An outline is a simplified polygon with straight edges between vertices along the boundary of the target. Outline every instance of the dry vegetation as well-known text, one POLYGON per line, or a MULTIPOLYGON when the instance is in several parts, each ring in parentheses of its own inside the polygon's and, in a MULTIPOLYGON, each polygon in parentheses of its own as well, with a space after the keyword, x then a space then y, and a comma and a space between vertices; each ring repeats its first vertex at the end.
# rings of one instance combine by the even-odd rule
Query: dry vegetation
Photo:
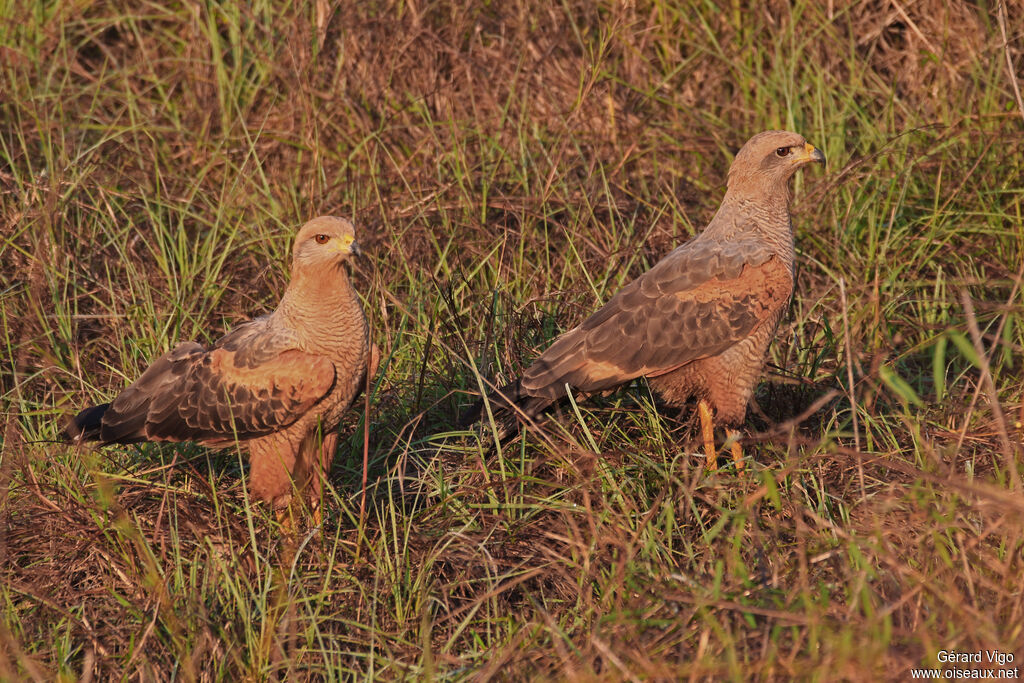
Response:
POLYGON ((907 678, 910 667, 935 665, 938 650, 998 649, 1024 661, 1022 438, 1024 116, 1006 60, 1024 70, 1024 10, 1010 6, 1006 50, 996 7, 938 0, 773 3, 750 12, 733 3, 442 2, 434 3, 174 3, 126 2, 0 2, 0 326, 4 423, 0 492, 0 679, 507 678, 606 679, 907 678), (747 473, 704 473, 688 415, 658 410, 644 384, 563 413, 495 453, 484 434, 454 430, 455 417, 483 377, 500 380, 520 369, 555 336, 705 223, 721 197, 730 154, 753 132, 776 127, 798 130, 825 150, 831 167, 798 179, 795 205, 799 262, 797 291, 746 425, 747 473), (372 259, 355 273, 384 356, 370 414, 369 487, 361 516, 363 417, 351 415, 333 472, 333 496, 323 528, 286 544, 268 511, 246 500, 239 454, 165 445, 80 451, 52 442, 68 413, 114 394, 153 357, 183 339, 213 340, 233 323, 267 310, 282 290, 291 231, 320 212, 353 215, 372 259))

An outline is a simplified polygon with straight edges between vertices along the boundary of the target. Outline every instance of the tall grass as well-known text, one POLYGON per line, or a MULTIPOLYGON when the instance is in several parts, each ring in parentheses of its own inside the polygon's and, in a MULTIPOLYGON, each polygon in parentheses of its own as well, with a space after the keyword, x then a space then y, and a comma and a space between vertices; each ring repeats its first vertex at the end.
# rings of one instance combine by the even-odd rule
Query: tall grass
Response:
POLYGON ((798 2, 750 11, 740 3, 544 3, 258 3, 243 9, 212 3, 11 3, 0 6, 0 329, 4 423, 0 491, 0 679, 477 678, 906 678, 912 666, 936 666, 939 650, 1023 652, 1024 601, 1019 590, 1024 528, 1020 474, 1024 324, 1021 289, 1024 132, 1005 58, 1021 69, 1020 11, 1011 6, 1005 47, 996 10, 963 3, 798 2), (795 181, 798 287, 744 427, 748 472, 705 473, 689 415, 660 408, 643 382, 608 397, 565 405, 538 429, 494 446, 488 429, 458 430, 456 416, 483 385, 512 378, 554 338, 704 225, 720 202, 730 157, 750 134, 776 126, 797 130, 826 151, 830 167, 795 181), (244 454, 181 445, 80 450, 53 442, 66 415, 88 403, 108 399, 180 339, 213 340, 234 324, 270 309, 284 290, 290 237, 301 222, 322 212, 353 216, 371 260, 353 273, 384 357, 371 395, 368 506, 361 512, 363 416, 354 410, 343 426, 324 525, 288 542, 266 508, 247 499, 244 454))

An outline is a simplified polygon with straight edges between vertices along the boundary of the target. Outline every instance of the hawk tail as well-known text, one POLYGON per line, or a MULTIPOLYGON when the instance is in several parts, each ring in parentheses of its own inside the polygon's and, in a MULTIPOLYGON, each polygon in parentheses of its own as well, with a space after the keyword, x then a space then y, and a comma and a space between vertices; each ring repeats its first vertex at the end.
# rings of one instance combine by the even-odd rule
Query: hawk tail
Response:
POLYGON ((89 441, 110 444, 116 443, 125 444, 137 443, 146 440, 145 429, 148 403, 127 414, 111 407, 112 403, 104 403, 84 409, 72 418, 65 427, 61 435, 63 441, 76 444, 89 441))
POLYGON ((86 408, 70 419, 60 436, 66 442, 78 443, 86 441, 99 441, 102 427, 102 418, 110 406, 110 402, 86 408))
MULTIPOLYGON (((528 418, 534 418, 555 401, 549 398, 535 396, 525 393, 522 388, 521 380, 517 380, 489 394, 486 400, 490 403, 496 418, 501 418, 501 432, 506 435, 511 433, 510 427, 524 416, 528 418)), ((460 418, 459 423, 461 427, 466 428, 480 420, 483 414, 484 406, 484 399, 480 398, 460 418)))

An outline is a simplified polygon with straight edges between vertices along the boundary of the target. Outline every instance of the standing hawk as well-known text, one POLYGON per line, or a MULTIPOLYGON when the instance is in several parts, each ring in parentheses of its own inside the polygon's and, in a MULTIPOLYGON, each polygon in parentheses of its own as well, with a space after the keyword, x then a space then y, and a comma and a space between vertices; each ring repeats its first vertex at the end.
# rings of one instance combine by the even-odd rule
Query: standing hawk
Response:
POLYGON ((206 349, 197 342, 182 342, 154 361, 146 371, 111 402, 84 409, 66 427, 64 437, 73 442, 94 441, 106 444, 151 441, 193 441, 212 447, 225 447, 238 443, 247 447, 251 464, 249 482, 251 493, 279 510, 289 504, 293 490, 302 491, 311 483, 318 503, 322 477, 327 475, 337 445, 339 421, 376 368, 370 368, 369 332, 364 313, 343 265, 349 255, 358 252, 351 222, 324 215, 302 226, 294 242, 291 280, 275 312, 240 325, 206 349))
MULTIPOLYGON (((651 387, 672 405, 682 405, 691 397, 697 397, 708 467, 715 468, 712 411, 720 423, 735 426, 744 420, 746 408, 764 364, 766 352, 794 288, 794 240, 789 208, 790 196, 789 181, 797 169, 811 162, 825 163, 824 155, 797 133, 769 130, 751 138, 739 151, 728 173, 727 190, 719 210, 702 233, 669 253, 651 269, 625 286, 583 323, 563 334, 527 368, 522 377, 490 396, 500 409, 521 411, 530 418, 566 395, 567 388, 584 395, 605 392, 639 377, 646 377, 651 387)), ((743 463, 738 443, 732 445, 738 468, 743 463)), ((469 417, 477 420, 481 405, 469 417)))

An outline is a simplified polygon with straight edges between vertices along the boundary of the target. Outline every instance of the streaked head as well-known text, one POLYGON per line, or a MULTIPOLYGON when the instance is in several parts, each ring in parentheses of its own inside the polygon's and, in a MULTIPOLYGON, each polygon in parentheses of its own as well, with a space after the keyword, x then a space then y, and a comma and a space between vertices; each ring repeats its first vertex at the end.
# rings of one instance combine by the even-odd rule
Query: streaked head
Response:
POLYGON ((293 261, 295 266, 309 266, 343 262, 351 254, 360 255, 359 247, 355 240, 354 227, 351 222, 345 219, 332 216, 320 216, 306 223, 298 232, 293 247, 293 261))
POLYGON ((728 174, 728 187, 730 191, 741 192, 748 190, 762 192, 787 188, 787 182, 798 169, 811 162, 825 163, 825 157, 823 153, 805 140, 804 136, 788 131, 770 130, 758 134, 749 139, 736 155, 728 174))

